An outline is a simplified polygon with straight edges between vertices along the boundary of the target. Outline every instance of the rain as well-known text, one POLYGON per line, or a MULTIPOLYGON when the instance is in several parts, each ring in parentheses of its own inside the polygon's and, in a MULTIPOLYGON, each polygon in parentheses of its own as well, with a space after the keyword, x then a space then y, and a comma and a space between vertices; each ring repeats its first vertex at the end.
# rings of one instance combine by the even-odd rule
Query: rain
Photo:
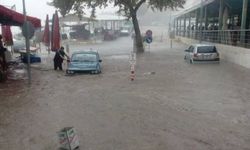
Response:
POLYGON ((187 0, 182 8, 168 8, 162 11, 151 9, 146 2, 140 6, 137 15, 143 47, 143 52, 139 51, 137 37, 133 19, 118 13, 119 7, 114 7, 112 3, 105 7, 97 7, 95 17, 91 17, 92 8, 83 8, 85 14, 80 18, 73 9, 63 17, 59 9, 49 5, 52 0, 45 0, 37 1, 25 0, 26 4, 27 19, 30 23, 27 37, 33 35, 28 41, 28 50, 24 32, 25 24, 23 13, 23 2, 15 0, 11 1, 3 0, 0 5, 1 35, 3 36, 1 50, 5 50, 6 70, 1 63, 0 90, 0 150, 53 150, 57 149, 118 150, 192 150, 196 149, 209 150, 245 150, 250 148, 250 103, 249 99, 250 95, 249 28, 249 13, 246 13, 245 28, 241 29, 244 25, 244 13, 243 8, 250 8, 244 0, 236 4, 235 0, 187 0), (6 12, 11 12, 19 18, 9 17, 6 12), (210 52, 205 51, 201 46, 213 48, 210 52), (199 16, 203 10, 203 17, 199 16), (219 27, 216 30, 210 27, 219 27))

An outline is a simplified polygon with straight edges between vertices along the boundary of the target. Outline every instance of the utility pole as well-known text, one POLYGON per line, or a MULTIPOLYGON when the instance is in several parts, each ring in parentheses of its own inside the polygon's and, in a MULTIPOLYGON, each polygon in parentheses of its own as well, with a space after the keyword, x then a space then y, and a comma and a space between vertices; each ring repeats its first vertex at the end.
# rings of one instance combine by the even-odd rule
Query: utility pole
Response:
POLYGON ((24 27, 26 31, 25 38, 26 46, 27 60, 27 64, 28 80, 28 84, 30 87, 31 83, 31 75, 30 60, 30 44, 29 37, 28 33, 29 35, 29 30, 28 26, 27 17, 26 13, 25 0, 22 0, 23 4, 23 8, 24 22, 24 27))

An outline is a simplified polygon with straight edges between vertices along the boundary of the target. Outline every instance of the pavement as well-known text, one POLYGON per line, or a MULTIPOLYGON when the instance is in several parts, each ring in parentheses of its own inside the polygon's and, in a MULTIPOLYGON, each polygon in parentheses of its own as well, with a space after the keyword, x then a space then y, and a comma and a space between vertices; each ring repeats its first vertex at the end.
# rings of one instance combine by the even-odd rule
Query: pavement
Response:
POLYGON ((70 45, 71 52, 81 49, 97 49, 103 58, 103 73, 99 75, 79 74, 72 76, 65 76, 65 72, 54 71, 51 63, 46 69, 32 68, 32 84, 29 89, 26 85, 26 81, 19 81, 7 82, 5 88, 0 84, 0 149, 14 150, 18 149, 29 150, 53 150, 58 148, 57 131, 65 127, 74 126, 80 141, 80 149, 91 150, 190 150, 250 150, 250 75, 250 70, 224 61, 218 64, 190 64, 184 61, 184 55, 183 51, 188 46, 175 41, 171 50, 168 39, 162 42, 156 41, 148 48, 145 53, 137 56, 136 75, 135 81, 131 82, 130 77, 129 54, 132 48, 132 39, 124 37, 112 42, 106 42, 95 45, 70 45))

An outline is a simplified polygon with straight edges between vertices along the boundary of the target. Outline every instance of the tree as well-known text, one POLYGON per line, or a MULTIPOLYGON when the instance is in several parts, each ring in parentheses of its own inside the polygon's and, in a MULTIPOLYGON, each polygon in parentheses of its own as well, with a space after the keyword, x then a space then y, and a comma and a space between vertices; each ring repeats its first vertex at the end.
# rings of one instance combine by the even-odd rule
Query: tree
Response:
POLYGON ((79 9, 79 8, 87 6, 90 8, 94 8, 98 7, 107 6, 108 4, 112 4, 119 7, 119 9, 118 13, 119 13, 125 16, 129 19, 132 19, 133 24, 135 33, 137 52, 144 52, 142 38, 138 21, 137 17, 137 13, 140 7, 145 3, 149 7, 154 10, 156 9, 162 11, 168 9, 168 8, 173 9, 180 7, 182 7, 186 0, 53 0, 50 4, 61 10, 64 9, 62 12, 66 12, 67 14, 70 10, 74 10, 80 14, 82 13, 82 9, 79 9), (58 7, 55 2, 58 2, 64 5, 64 4, 67 4, 62 1, 70 1, 72 5, 63 6, 58 7))
POLYGON ((60 14, 64 17, 65 17, 65 15, 69 13, 75 3, 75 0, 54 0, 51 2, 46 3, 51 6, 53 6, 58 9, 59 9, 60 14))

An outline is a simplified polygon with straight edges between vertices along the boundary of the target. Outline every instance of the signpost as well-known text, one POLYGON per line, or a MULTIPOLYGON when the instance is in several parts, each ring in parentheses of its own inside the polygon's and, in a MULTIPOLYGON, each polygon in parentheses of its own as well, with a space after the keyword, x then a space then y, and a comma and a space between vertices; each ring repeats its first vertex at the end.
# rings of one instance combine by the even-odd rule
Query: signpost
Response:
POLYGON ((146 35, 152 37, 153 32, 151 30, 147 30, 146 33, 146 35))
POLYGON ((169 33, 170 43, 170 48, 172 48, 172 41, 175 37, 174 31, 170 31, 169 33))
POLYGON ((149 52, 150 50, 150 45, 153 41, 153 36, 152 38, 153 33, 152 30, 147 30, 146 33, 145 39, 144 39, 146 43, 147 43, 149 47, 149 52))
POLYGON ((152 37, 146 37, 145 39, 146 43, 151 44, 153 40, 152 37))
POLYGON ((30 38, 29 33, 29 28, 28 24, 30 23, 27 22, 26 9, 25 4, 25 0, 22 0, 23 4, 23 10, 24 18, 24 22, 25 22, 23 26, 23 31, 24 31, 23 33, 25 37, 26 44, 26 48, 27 58, 28 59, 27 64, 28 80, 28 84, 31 85, 31 76, 30 61, 30 45, 29 36, 30 38))
POLYGON ((28 21, 24 22, 24 23, 22 27, 22 32, 23 36, 28 38, 29 39, 30 39, 34 36, 35 30, 33 25, 28 21))

